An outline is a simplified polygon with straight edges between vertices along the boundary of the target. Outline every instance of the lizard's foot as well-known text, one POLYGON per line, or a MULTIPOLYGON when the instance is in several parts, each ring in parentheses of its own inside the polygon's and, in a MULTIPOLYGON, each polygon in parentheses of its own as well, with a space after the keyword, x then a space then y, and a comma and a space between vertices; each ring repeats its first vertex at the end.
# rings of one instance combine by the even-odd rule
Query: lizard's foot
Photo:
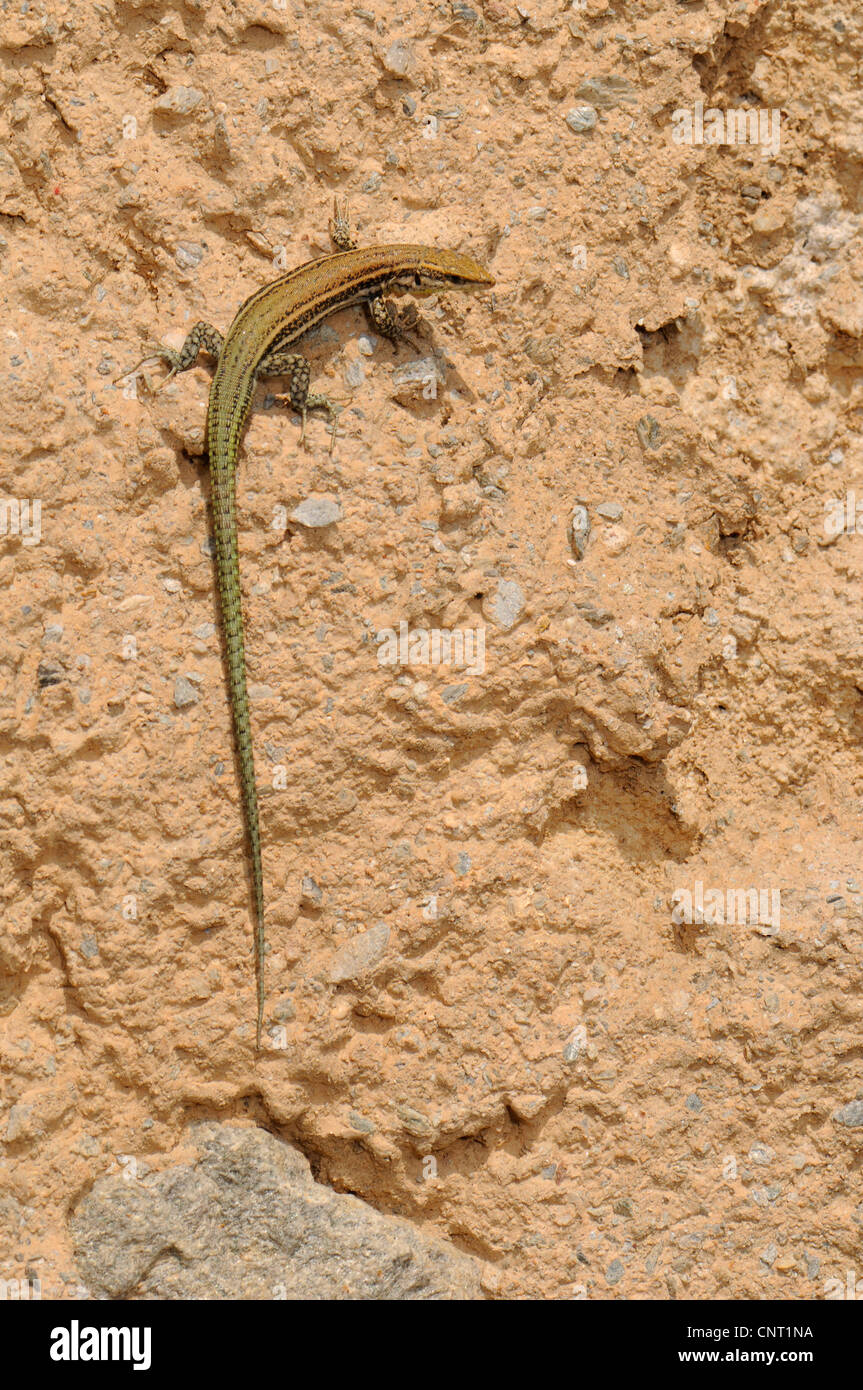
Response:
POLYGON ((333 215, 328 224, 329 235, 335 246, 340 250, 354 249, 357 243, 351 227, 349 207, 347 199, 340 200, 334 196, 333 215))
MULTIPOLYGON (((317 409, 324 411, 328 418, 330 425, 330 443, 329 454, 333 455, 337 431, 338 417, 341 408, 329 400, 326 396, 314 394, 308 394, 300 408, 300 412, 302 421, 300 439, 300 443, 304 443, 307 415, 310 410, 317 409)), ((288 397, 281 399, 287 401, 288 397)))

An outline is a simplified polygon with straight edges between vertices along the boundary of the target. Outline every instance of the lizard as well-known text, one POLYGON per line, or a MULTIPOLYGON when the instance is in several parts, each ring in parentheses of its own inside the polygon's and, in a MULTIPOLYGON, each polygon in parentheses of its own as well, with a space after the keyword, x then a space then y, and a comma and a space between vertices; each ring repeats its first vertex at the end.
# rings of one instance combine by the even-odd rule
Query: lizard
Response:
POLYGON ((265 1002, 265 909, 258 802, 248 700, 236 511, 236 471, 241 439, 250 414, 257 379, 269 376, 287 376, 289 393, 275 398, 278 404, 288 403, 301 417, 300 443, 304 440, 308 411, 323 410, 331 424, 330 453, 336 438, 337 408, 326 396, 310 391, 310 363, 290 346, 329 315, 362 302, 375 328, 395 348, 416 320, 409 311, 398 312, 384 294, 389 290, 406 290, 420 297, 451 288, 478 292, 493 287, 495 278, 469 254, 420 244, 397 243, 358 248, 352 232, 347 204, 336 200, 328 231, 337 250, 305 263, 256 290, 241 305, 224 337, 205 320, 195 323, 179 350, 153 343, 144 357, 119 379, 132 377, 147 362, 161 360, 170 367, 159 390, 178 373, 193 369, 202 350, 216 360, 209 396, 206 427, 217 576, 227 659, 228 686, 251 873, 255 916, 254 939, 257 997, 256 1050, 260 1052, 265 1002))

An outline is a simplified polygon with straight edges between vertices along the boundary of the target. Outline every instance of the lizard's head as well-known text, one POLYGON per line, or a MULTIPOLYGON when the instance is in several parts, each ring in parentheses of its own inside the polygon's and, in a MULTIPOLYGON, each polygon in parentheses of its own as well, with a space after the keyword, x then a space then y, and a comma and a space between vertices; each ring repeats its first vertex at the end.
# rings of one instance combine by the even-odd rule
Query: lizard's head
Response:
POLYGON ((448 289, 476 292, 491 288, 495 283, 494 277, 471 256, 453 251, 422 246, 409 248, 416 252, 415 264, 410 268, 399 272, 394 282, 399 287, 410 291, 413 295, 422 297, 448 289))

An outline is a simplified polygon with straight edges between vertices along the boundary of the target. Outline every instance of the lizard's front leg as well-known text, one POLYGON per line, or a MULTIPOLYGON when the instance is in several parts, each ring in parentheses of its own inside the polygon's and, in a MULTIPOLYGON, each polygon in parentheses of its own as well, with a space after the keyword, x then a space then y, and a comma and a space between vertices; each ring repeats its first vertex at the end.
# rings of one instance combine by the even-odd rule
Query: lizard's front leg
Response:
POLYGON ((218 361, 223 345, 223 338, 216 328, 204 321, 200 321, 195 324, 178 352, 162 344, 151 344, 148 352, 135 366, 122 373, 118 380, 134 375, 143 364, 150 361, 163 360, 169 364, 171 370, 161 383, 158 389, 162 389, 177 373, 188 370, 194 366, 201 349, 218 361))
POLYGON ((307 412, 313 409, 320 409, 326 412, 331 425, 330 453, 333 452, 336 434, 338 407, 325 396, 309 392, 310 368, 308 361, 300 354, 277 348, 265 356, 258 366, 256 376, 286 375, 289 379, 289 391, 287 396, 276 396, 276 401, 280 404, 290 403, 291 407, 301 416, 302 424, 300 442, 304 440, 307 412))
POLYGON ((368 300, 366 307, 368 315, 373 325, 381 335, 391 341, 395 352, 399 340, 407 341, 416 351, 420 350, 407 331, 416 327, 419 321, 419 315, 415 305, 409 302, 401 311, 390 301, 380 296, 368 300))
MULTIPOLYGON (((418 319, 417 309, 412 303, 399 312, 391 301, 387 301, 381 295, 368 300, 366 307, 371 322, 380 334, 392 342, 395 349, 399 340, 406 340, 415 350, 419 350, 406 331, 416 326, 418 319)), ((355 249, 357 243, 351 225, 348 201, 334 198, 333 215, 328 224, 329 234, 335 246, 341 250, 355 249)))

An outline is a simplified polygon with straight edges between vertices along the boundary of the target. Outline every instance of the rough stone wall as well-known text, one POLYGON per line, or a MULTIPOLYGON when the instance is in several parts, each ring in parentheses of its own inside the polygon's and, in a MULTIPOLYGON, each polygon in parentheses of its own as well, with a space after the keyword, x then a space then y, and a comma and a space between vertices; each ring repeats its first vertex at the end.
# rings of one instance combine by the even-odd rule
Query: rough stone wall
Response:
POLYGON ((422 5, 121 0, 112 7, 34 0, 0 10, 0 435, 3 463, 0 658, 2 929, 0 936, 0 1278, 39 1278, 46 1298, 77 1289, 97 1251, 74 1252, 69 1216, 96 1184, 125 1171, 133 1183, 185 1160, 192 1119, 262 1126, 308 1156, 315 1177, 479 1261, 489 1297, 822 1297, 860 1265, 861 1023, 861 574, 863 530, 860 11, 851 5, 656 0, 422 5), (315 385, 344 405, 334 456, 316 419, 301 446, 296 422, 262 384, 240 459, 237 507, 268 908, 268 1050, 256 1058, 250 904, 208 532, 204 363, 154 396, 112 382, 156 338, 177 345, 199 317, 225 330, 244 296, 325 249, 333 195, 348 196, 361 242, 411 240, 469 249, 496 274, 494 295, 422 301, 418 341, 393 354, 354 309, 332 318, 307 344, 315 385), (422 642, 433 631, 483 636, 482 660, 442 666, 422 642), (418 661, 387 665, 381 633, 406 626, 418 661))

